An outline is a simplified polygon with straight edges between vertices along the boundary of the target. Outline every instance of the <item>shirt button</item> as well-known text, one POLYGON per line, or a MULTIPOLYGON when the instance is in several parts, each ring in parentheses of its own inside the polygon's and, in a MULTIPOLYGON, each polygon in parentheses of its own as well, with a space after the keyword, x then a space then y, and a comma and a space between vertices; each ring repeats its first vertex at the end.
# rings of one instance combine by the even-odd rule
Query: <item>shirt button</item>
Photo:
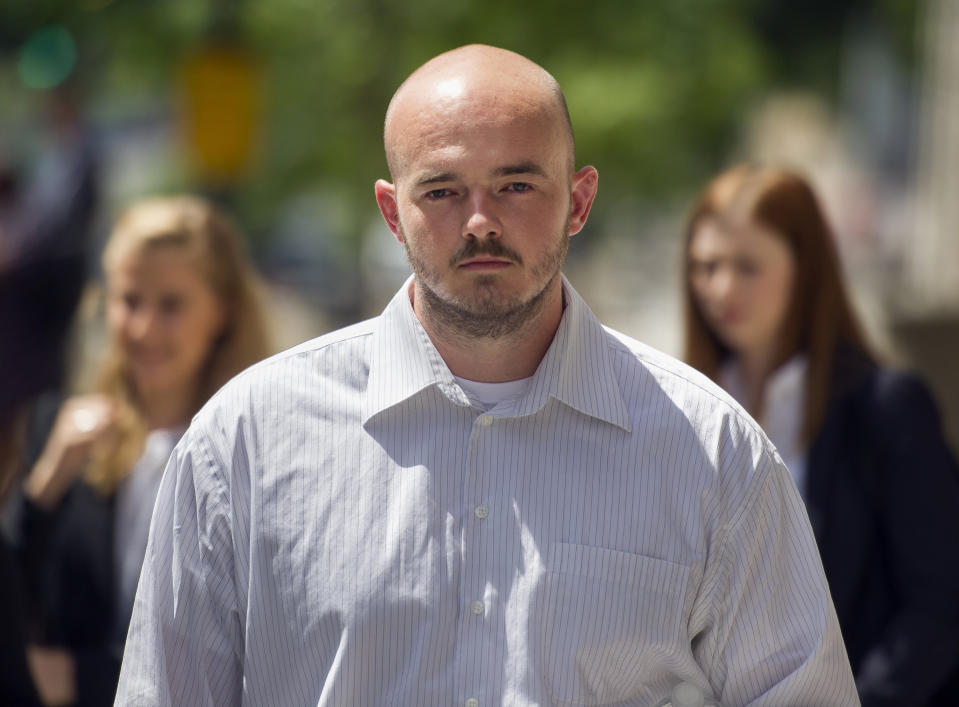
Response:
POLYGON ((483 427, 490 427, 493 423, 493 418, 488 415, 481 415, 478 419, 478 423, 483 427))
POLYGON ((483 505, 477 505, 474 510, 474 515, 479 519, 483 519, 487 518, 489 514, 489 510, 487 506, 483 505))
POLYGON ((478 616, 484 614, 485 606, 483 602, 477 600, 470 603, 470 609, 473 614, 478 616))
POLYGON ((479 703, 478 699, 474 698, 468 698, 465 703, 465 707, 479 707, 479 703))

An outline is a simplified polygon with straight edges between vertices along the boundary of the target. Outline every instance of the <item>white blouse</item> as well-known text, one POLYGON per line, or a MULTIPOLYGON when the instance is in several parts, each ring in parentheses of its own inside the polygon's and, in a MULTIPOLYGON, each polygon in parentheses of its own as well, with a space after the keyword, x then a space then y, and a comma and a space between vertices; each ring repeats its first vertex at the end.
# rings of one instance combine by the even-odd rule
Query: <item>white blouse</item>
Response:
POLYGON ((172 451, 186 427, 152 430, 146 437, 143 451, 129 475, 117 488, 114 537, 114 565, 116 569, 115 579, 117 583, 116 626, 125 638, 128 621, 131 614, 141 568, 145 552, 152 513, 163 472, 172 451))
MULTIPOLYGON (((767 381, 764 392, 762 417, 758 421, 779 452, 791 473, 800 492, 805 499, 806 462, 807 450, 802 441, 802 427, 806 396, 805 384, 808 362, 805 354, 797 354, 773 372, 767 381)), ((745 407, 747 403, 747 395, 743 373, 736 359, 731 359, 720 369, 719 384, 745 407)))

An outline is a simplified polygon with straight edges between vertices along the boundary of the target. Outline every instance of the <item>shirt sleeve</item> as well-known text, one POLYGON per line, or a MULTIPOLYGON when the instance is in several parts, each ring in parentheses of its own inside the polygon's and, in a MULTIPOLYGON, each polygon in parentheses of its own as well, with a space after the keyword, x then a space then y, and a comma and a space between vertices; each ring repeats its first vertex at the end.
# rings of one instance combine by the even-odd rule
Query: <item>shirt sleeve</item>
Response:
POLYGON ((748 489, 746 500, 719 533, 718 578, 711 590, 713 620, 696 647, 700 663, 706 670, 721 705, 859 705, 855 686, 818 552, 800 495, 778 456, 765 450, 759 458, 758 469, 748 489))
POLYGON ((242 633, 235 581, 229 492, 223 477, 223 466, 217 463, 202 435, 191 427, 172 454, 164 474, 153 515, 147 549, 126 644, 116 700, 116 705, 217 705, 240 704, 242 677, 242 633))

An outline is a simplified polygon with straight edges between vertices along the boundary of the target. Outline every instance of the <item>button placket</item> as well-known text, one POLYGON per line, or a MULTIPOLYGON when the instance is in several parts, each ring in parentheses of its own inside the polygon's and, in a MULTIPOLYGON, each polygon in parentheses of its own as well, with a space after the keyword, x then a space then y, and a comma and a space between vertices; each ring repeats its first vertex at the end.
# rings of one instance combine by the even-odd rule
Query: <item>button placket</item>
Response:
POLYGON ((496 440, 499 421, 485 413, 474 419, 466 460, 467 466, 463 477, 462 498, 464 515, 462 530, 463 534, 462 581, 460 585, 461 617, 459 624, 457 654, 466 661, 460 674, 461 704, 476 707, 487 689, 498 689, 492 684, 481 656, 489 655, 497 639, 495 625, 491 625, 489 618, 495 608, 489 604, 488 588, 494 577, 493 568, 486 564, 495 560, 486 547, 491 540, 486 525, 490 510, 488 506, 492 480, 495 474, 496 440))

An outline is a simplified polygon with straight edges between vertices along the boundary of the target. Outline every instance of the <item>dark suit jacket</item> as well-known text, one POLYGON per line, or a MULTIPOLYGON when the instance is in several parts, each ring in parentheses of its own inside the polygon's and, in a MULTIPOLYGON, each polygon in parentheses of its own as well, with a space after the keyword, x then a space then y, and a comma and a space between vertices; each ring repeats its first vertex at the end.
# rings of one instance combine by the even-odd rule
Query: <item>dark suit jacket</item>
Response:
POLYGON ((41 704, 33 684, 26 658, 26 630, 24 624, 25 602, 22 593, 19 569, 15 561, 15 557, 4 536, 0 532, 0 704, 14 706, 28 705, 32 706, 41 704))
POLYGON ((125 627, 117 627, 114 549, 114 497, 103 497, 85 482, 76 482, 55 512, 46 512, 29 503, 25 503, 22 527, 21 560, 32 601, 31 618, 33 641, 70 649, 76 662, 78 706, 112 705, 118 679, 122 650, 116 639, 125 627))
POLYGON ((810 450, 807 465, 807 506, 853 669, 865 707, 957 704, 955 688, 947 686, 959 671, 959 471, 943 437, 937 409, 926 387, 913 376, 864 364, 848 370, 838 382, 823 425, 810 450))

